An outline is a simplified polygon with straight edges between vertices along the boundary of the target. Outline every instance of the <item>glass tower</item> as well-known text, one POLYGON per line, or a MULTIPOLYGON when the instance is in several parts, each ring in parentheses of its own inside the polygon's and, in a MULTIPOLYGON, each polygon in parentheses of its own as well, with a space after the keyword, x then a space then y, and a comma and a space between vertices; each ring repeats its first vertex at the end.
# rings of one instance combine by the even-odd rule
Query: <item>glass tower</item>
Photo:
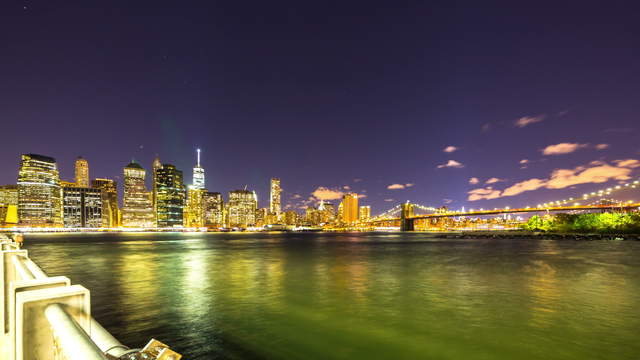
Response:
POLYGON ((77 187, 82 187, 86 188, 89 187, 89 168, 88 161, 80 156, 76 159, 75 164, 75 183, 77 187))
POLYGON ((183 182, 183 173, 174 166, 170 164, 164 164, 155 171, 155 178, 154 182, 156 189, 156 215, 158 227, 174 227, 183 226, 184 219, 185 195, 185 188, 183 182))
POLYGON ((62 209, 62 195, 58 171, 55 159, 51 157, 34 154, 23 154, 21 160, 17 183, 18 187, 18 211, 19 225, 24 226, 51 227, 61 227, 63 224, 62 209))
POLYGON ((201 167, 200 162, 200 154, 201 150, 197 148, 197 163, 195 167, 193 168, 192 187, 196 189, 205 189, 205 175, 204 168, 201 167))
POLYGON ((155 226, 155 216, 153 210, 151 195, 146 189, 145 182, 146 171, 137 162, 132 162, 124 168, 124 192, 122 216, 122 226, 127 227, 149 228, 155 226))

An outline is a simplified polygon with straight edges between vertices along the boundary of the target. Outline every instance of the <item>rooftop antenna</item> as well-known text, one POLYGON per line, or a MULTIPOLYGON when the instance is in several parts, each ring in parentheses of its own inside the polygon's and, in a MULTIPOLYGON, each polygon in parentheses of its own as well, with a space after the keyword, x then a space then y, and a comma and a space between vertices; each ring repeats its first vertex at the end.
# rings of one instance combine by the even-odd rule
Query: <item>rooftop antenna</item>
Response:
POLYGON ((200 155, 201 149, 199 148, 197 148, 197 167, 200 167, 200 155))
POLYGON ((247 189, 248 185, 245 185, 244 188, 245 192, 247 189))

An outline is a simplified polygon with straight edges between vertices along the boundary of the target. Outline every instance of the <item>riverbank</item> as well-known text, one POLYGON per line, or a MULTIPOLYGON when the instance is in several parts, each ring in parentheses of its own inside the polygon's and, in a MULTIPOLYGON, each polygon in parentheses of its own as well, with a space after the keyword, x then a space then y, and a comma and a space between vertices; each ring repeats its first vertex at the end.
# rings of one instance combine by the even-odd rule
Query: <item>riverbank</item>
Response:
POLYGON ((449 234, 444 233, 443 236, 449 238, 455 238, 468 239, 473 238, 520 239, 545 240, 549 239, 558 240, 574 240, 578 241, 599 240, 631 240, 640 241, 640 234, 610 234, 588 233, 571 233, 549 232, 541 232, 521 231, 515 230, 513 231, 468 231, 449 234))

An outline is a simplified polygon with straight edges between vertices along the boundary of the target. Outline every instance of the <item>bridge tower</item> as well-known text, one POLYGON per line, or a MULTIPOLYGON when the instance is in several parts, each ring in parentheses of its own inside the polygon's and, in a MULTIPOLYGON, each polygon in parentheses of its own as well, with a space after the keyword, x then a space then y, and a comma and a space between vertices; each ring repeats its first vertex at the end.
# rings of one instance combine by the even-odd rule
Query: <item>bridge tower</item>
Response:
POLYGON ((401 204, 401 220, 400 231, 414 231, 414 222, 412 218, 414 215, 414 205, 408 202, 401 204))

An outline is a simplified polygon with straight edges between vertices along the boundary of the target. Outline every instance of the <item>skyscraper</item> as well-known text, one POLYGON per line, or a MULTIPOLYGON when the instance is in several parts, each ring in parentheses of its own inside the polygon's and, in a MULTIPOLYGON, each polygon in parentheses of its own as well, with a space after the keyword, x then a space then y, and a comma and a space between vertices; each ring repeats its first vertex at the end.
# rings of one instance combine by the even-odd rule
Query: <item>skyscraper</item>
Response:
POLYGON ((342 209, 342 221, 347 224, 355 224, 358 220, 359 211, 358 202, 358 195, 354 193, 347 193, 343 195, 342 204, 343 208, 342 209))
POLYGON ((281 195, 280 178, 271 178, 270 189, 270 208, 269 210, 271 214, 275 216, 276 220, 280 219, 281 209, 281 195))
POLYGON ((155 217, 153 210, 151 195, 146 189, 145 182, 146 171, 137 163, 133 161, 124 168, 124 191, 122 217, 122 225, 125 227, 132 227, 149 228, 155 226, 155 217))
POLYGON ((103 223, 103 218, 102 211, 103 207, 102 200, 102 191, 96 188, 80 187, 66 187, 62 188, 63 194, 63 209, 64 227, 69 228, 95 228, 102 227, 103 223))
POLYGON ((156 176, 157 170, 161 168, 162 166, 159 156, 156 155, 156 156, 153 161, 152 166, 152 206, 153 204, 154 213, 156 217, 156 224, 158 220, 157 217, 157 195, 156 176))
POLYGON ((205 189, 205 177, 204 168, 201 167, 200 162, 200 154, 201 150, 197 148, 197 163, 193 170, 192 187, 193 187, 197 189, 205 189))
POLYGON ((236 227, 245 228, 256 224, 257 198, 255 191, 242 190, 229 191, 228 213, 228 221, 230 227, 236 227))
POLYGON ((18 212, 19 224, 25 226, 60 227, 63 225, 62 209, 62 195, 59 183, 59 175, 55 159, 51 157, 34 154, 22 154, 21 161, 17 184, 18 184, 18 212))
POLYGON ((160 168, 154 169, 155 177, 154 181, 156 197, 156 215, 158 227, 174 227, 183 226, 184 220, 184 211, 186 194, 183 182, 183 175, 182 171, 176 169, 174 165, 164 164, 160 168))
POLYGON ((225 222, 224 219, 224 200, 220 192, 205 192, 203 202, 204 210, 205 226, 212 228, 217 228, 224 227, 225 222))
POLYGON ((359 221, 361 222, 365 222, 369 220, 370 219, 371 211, 371 210, 370 206, 360 206, 359 209, 359 221))
POLYGON ((103 227, 116 227, 120 225, 118 220, 119 218, 119 213, 117 189, 117 185, 114 180, 101 178, 92 179, 92 187, 101 190, 103 210, 102 208, 103 222, 103 227))
POLYGON ((205 226, 205 220, 204 203, 203 203, 206 190, 197 188, 190 186, 188 190, 187 197, 187 214, 186 219, 185 226, 197 228, 205 226))
POLYGON ((0 227, 5 226, 15 226, 17 222, 18 189, 18 185, 7 185, 3 186, 0 186, 0 227))
POLYGON ((75 182, 77 187, 89 187, 89 168, 88 161, 80 156, 76 159, 75 164, 75 182))

